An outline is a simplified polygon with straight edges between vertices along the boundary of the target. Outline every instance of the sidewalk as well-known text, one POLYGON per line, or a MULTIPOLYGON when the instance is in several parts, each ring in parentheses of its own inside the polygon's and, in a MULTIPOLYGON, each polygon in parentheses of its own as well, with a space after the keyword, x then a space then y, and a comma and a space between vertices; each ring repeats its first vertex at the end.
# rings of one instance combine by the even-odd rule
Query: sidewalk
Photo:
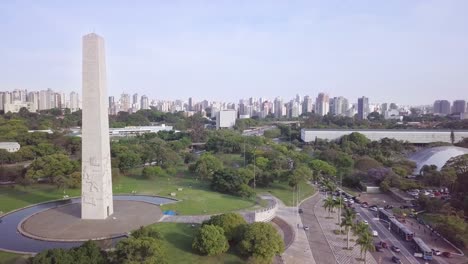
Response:
POLYGON ((277 217, 281 218, 289 224, 295 232, 294 236, 294 240, 290 247, 282 254, 282 258, 285 264, 301 264, 306 263, 311 264, 315 264, 316 262, 310 248, 308 240, 305 232, 302 228, 302 222, 297 214, 295 207, 288 207, 283 204, 279 199, 275 198, 278 203, 277 217), (299 228, 296 226, 299 222, 299 228))
MULTIPOLYGON (((333 230, 339 230, 339 225, 337 225, 337 217, 336 212, 331 214, 332 219, 328 219, 328 213, 322 206, 323 202, 320 199, 314 207, 314 212, 316 216, 324 234, 332 249, 333 253, 336 257, 337 262, 341 264, 362 264, 363 262, 358 260, 360 257, 360 247, 355 244, 357 237, 352 235, 351 232, 350 239, 354 240, 350 242, 350 246, 354 248, 351 250, 346 250, 347 243, 346 239, 346 235, 334 235, 333 230)), ((367 264, 377 264, 377 262, 372 255, 368 251, 366 261, 367 264)))

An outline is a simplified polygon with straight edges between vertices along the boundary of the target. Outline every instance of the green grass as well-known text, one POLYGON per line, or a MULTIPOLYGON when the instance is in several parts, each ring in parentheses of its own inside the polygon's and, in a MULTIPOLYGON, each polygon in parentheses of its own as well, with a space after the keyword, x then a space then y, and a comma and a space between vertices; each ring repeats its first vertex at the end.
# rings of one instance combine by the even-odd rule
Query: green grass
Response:
MULTIPOLYGON (((176 176, 164 178, 148 179, 143 179, 137 176, 140 170, 133 171, 133 177, 123 176, 113 183, 113 188, 114 194, 123 193, 132 193, 133 190, 138 194, 156 195, 169 197, 172 192, 176 193, 175 198, 182 201, 172 204, 162 206, 163 210, 167 209, 174 210, 178 213, 187 215, 208 214, 220 213, 239 210, 249 208, 255 206, 255 201, 211 191, 208 182, 199 181, 188 175, 186 172, 180 171, 176 176), (178 192, 178 188, 184 189, 178 192)), ((44 184, 37 184, 29 186, 18 186, 0 187, 0 211, 6 212, 32 204, 62 198, 65 193, 53 186, 44 184)), ((71 197, 80 195, 80 189, 66 190, 66 194, 71 197)))
POLYGON ((164 238, 164 244, 166 245, 168 258, 168 263, 175 263, 182 264, 186 263, 195 264, 202 264, 229 263, 231 264, 242 263, 246 262, 236 254, 235 250, 231 249, 226 253, 219 256, 208 257, 199 255, 193 252, 191 245, 192 245, 193 238, 198 227, 193 227, 189 224, 173 223, 158 223, 151 226, 160 231, 164 238))
MULTIPOLYGON (((257 194, 269 193, 281 200, 286 206, 293 206, 293 197, 292 188, 288 184, 283 182, 279 183, 275 182, 270 187, 262 188, 257 188, 256 190, 257 194)), ((314 194, 316 190, 312 186, 304 182, 299 184, 299 200, 302 200, 314 194)))
POLYGON ((0 264, 20 264, 26 263, 26 257, 22 255, 18 254, 11 253, 0 251, 0 264))

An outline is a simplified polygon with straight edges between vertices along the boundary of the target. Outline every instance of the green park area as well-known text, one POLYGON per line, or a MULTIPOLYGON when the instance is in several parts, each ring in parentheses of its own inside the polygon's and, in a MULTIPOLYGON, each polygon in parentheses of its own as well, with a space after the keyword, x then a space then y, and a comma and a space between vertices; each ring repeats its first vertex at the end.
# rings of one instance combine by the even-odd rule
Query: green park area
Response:
POLYGON ((0 263, 3 264, 20 264, 27 263, 25 255, 24 257, 21 255, 11 253, 0 251, 0 263))
MULTIPOLYGON (((293 206, 296 198, 296 193, 294 193, 294 200, 293 197, 293 192, 291 187, 286 183, 276 182, 272 183, 270 187, 265 187, 257 188, 256 191, 257 194, 264 194, 268 193, 276 197, 282 201, 286 206, 293 206)), ((305 182, 298 183, 299 197, 299 202, 310 196, 314 194, 315 190, 311 185, 305 182)))
MULTIPOLYGON (((181 202, 163 206, 163 210, 173 210, 180 214, 188 215, 221 213, 249 208, 255 205, 255 201, 213 191, 209 190, 209 183, 204 181, 200 181, 192 177, 159 177, 155 179, 145 179, 138 177, 121 176, 114 184, 114 194, 122 193, 129 194, 133 192, 140 194, 155 195, 169 197, 171 193, 176 193, 175 198, 181 202)), ((0 187, 0 211, 7 212, 33 204, 62 198, 65 194, 71 197, 80 195, 80 189, 69 189, 65 190, 59 189, 56 186, 44 184, 32 184, 34 185, 24 186, 19 185, 4 187, 0 187)))
POLYGON ((188 263, 192 264, 205 263, 203 264, 228 263, 234 264, 241 263, 246 263, 233 248, 221 255, 208 257, 209 256, 202 256, 194 252, 192 248, 192 242, 198 228, 193 227, 189 224, 175 223, 159 223, 151 226, 153 228, 159 231, 164 238, 163 242, 166 246, 168 259, 168 263, 178 263, 183 264, 188 263))

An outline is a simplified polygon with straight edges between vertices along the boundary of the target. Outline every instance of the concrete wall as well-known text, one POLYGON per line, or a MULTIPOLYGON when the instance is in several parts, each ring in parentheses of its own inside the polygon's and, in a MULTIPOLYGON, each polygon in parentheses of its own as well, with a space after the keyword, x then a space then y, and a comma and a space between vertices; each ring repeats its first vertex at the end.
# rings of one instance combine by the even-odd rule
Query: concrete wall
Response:
MULTIPOLYGON (((425 144, 435 142, 442 142, 451 143, 450 130, 373 130, 346 130, 312 129, 301 129, 301 139, 305 142, 311 142, 316 140, 314 139, 330 140, 330 141, 338 139, 345 135, 348 135, 354 132, 360 133, 364 135, 369 139, 373 141, 377 141, 386 138, 390 138, 398 140, 406 141, 417 144, 425 144)), ((456 142, 468 137, 468 131, 454 131, 455 141, 456 142)))
POLYGON ((268 222, 272 220, 276 215, 276 212, 278 208, 278 205, 276 201, 274 200, 269 200, 270 203, 268 207, 260 210, 256 210, 254 214, 254 221, 257 222, 268 222))

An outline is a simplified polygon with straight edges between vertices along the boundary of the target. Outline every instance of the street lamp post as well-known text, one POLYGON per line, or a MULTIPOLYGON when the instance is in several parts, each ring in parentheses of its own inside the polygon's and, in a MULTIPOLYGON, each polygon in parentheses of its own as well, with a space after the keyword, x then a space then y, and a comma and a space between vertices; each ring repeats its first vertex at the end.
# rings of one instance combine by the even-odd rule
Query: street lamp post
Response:
POLYGON ((254 168, 253 187, 255 191, 256 188, 256 176, 255 172, 256 168, 256 156, 255 151, 256 153, 256 147, 254 147, 254 154, 253 152, 254 158, 254 168))

